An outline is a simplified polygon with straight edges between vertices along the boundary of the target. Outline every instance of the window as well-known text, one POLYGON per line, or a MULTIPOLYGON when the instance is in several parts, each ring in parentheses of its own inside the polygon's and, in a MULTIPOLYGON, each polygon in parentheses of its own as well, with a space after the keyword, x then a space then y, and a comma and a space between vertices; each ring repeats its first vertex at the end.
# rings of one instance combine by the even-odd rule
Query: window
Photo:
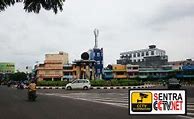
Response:
POLYGON ((75 80, 71 83, 78 83, 78 80, 75 80))
POLYGON ((149 54, 148 50, 146 53, 146 56, 150 55, 149 54))
POLYGON ((136 57, 136 53, 135 54, 134 52, 133 57, 136 57))
POLYGON ((100 61, 97 61, 97 64, 100 64, 100 61))
POLYGON ((100 53, 98 51, 97 56, 98 57, 100 57, 100 53))
POLYGON ((141 56, 144 56, 144 52, 143 53, 142 51, 141 56))
POLYGON ((139 68, 137 67, 133 67, 133 70, 137 70, 139 68))
POLYGON ((154 51, 151 51, 151 55, 154 55, 154 51))
POLYGON ((138 59, 138 62, 140 62, 140 59, 138 59))
POLYGON ((140 57, 140 53, 137 53, 137 56, 140 57))

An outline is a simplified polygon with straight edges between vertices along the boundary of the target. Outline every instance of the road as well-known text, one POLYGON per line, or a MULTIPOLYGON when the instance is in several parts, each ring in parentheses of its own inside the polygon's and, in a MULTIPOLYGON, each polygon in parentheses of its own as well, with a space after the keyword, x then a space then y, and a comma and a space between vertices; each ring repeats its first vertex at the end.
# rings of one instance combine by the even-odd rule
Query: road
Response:
MULTIPOLYGON (((128 111, 127 107, 128 101, 128 90, 125 89, 95 90, 82 91, 78 90, 73 91, 59 90, 61 89, 56 90, 52 90, 46 89, 42 90, 38 90, 38 98, 36 102, 29 102, 27 99, 27 90, 18 90, 15 88, 9 88, 4 86, 0 86, 0 119, 58 119, 66 119, 64 118, 71 119, 142 119, 146 116, 133 116, 128 115, 128 111)), ((194 115, 194 108, 192 104, 194 104, 194 93, 191 93, 194 91, 194 87, 184 87, 191 90, 188 93, 188 101, 191 105, 187 107, 191 110, 187 111, 192 115, 182 116, 175 115, 173 116, 164 116, 160 115, 154 116, 147 116, 145 118, 153 119, 157 118, 158 119, 190 119, 194 118, 193 113, 194 115)), ((161 87, 156 87, 159 88, 161 87)))

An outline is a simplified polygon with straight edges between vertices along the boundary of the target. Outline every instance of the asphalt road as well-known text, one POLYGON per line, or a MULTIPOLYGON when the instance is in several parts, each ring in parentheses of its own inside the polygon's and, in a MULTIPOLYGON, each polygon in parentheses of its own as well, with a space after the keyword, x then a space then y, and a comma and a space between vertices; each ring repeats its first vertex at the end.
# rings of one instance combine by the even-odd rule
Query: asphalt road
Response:
MULTIPOLYGON (((38 98, 36 102, 29 102, 27 99, 27 90, 19 90, 15 88, 9 88, 5 86, 0 86, 0 119, 144 119, 145 116, 132 116, 128 115, 128 109, 123 106, 125 106, 127 90, 120 89, 118 90, 98 90, 80 91, 52 90, 38 90, 38 98), (101 100, 105 98, 107 100, 101 100), (113 99, 114 100, 110 100, 110 98, 113 99), (115 101, 114 103, 110 101, 115 101), (108 103, 105 101, 109 101, 108 103)), ((153 119, 157 118, 158 119, 191 119, 194 117, 180 116, 164 116, 159 115, 155 116, 147 116, 145 118, 153 119)), ((194 87, 191 87, 189 96, 192 102, 194 87)), ((185 87, 189 89, 190 87, 185 87)))

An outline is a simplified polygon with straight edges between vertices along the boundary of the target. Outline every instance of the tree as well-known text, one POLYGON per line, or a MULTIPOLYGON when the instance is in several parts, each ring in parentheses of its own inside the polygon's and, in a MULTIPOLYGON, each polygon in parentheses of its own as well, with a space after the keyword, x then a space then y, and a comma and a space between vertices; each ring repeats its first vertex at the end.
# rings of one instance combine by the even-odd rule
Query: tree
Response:
POLYGON ((64 2, 66 1, 64 0, 0 0, 0 12, 5 10, 8 6, 12 6, 16 3, 23 3, 24 5, 24 9, 26 12, 30 12, 39 13, 39 12, 41 9, 41 7, 47 10, 54 10, 52 11, 56 14, 58 11, 58 10, 62 11, 63 10, 63 6, 62 8, 64 2))
POLYGON ((15 73, 10 75, 9 79, 15 81, 22 81, 27 80, 27 74, 23 72, 17 72, 15 73))

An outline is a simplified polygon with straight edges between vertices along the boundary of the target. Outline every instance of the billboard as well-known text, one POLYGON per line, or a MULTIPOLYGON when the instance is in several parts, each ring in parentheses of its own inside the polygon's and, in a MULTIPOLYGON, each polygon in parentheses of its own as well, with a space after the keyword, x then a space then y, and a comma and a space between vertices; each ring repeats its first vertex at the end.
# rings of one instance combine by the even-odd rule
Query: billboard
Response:
POLYGON ((176 114, 185 115, 186 113, 186 103, 185 90, 144 90, 139 90, 135 89, 133 90, 129 90, 129 114, 168 114, 176 114))
POLYGON ((14 73, 15 71, 15 64, 13 63, 0 63, 0 73, 14 73))

